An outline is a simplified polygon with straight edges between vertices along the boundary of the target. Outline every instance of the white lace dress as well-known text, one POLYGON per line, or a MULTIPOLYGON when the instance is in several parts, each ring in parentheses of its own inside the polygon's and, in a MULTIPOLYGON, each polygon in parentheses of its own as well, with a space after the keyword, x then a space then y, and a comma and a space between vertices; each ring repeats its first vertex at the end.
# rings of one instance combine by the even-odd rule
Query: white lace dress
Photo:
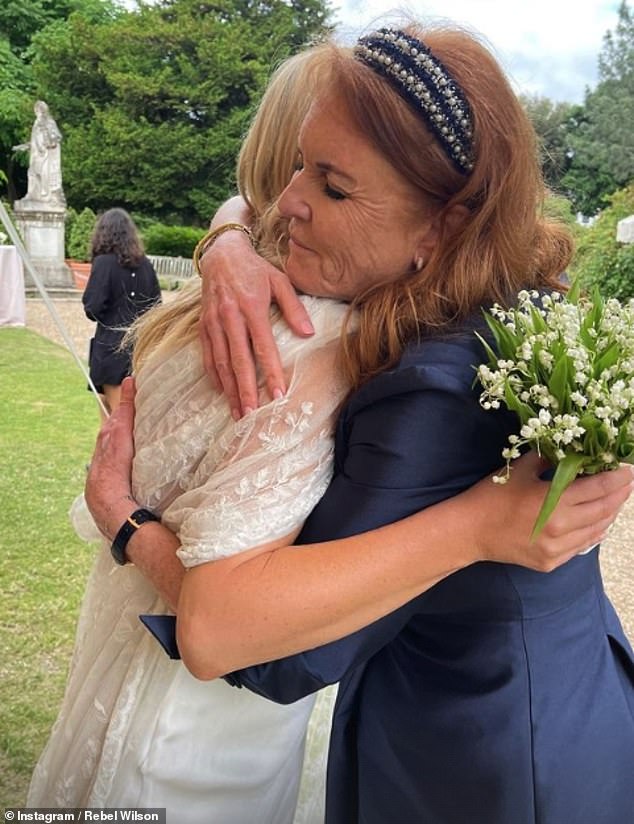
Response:
MULTIPOLYGON (((167 824, 318 824, 323 820, 324 766, 333 690, 320 693, 310 727, 299 805, 296 812, 307 726, 314 702, 313 695, 284 707, 222 681, 198 682, 179 661, 171 661, 137 619, 140 612, 166 613, 166 606, 134 566, 117 567, 103 544, 90 575, 78 625, 75 649, 62 708, 33 776, 27 802, 31 807, 167 807, 167 824)), ((278 317, 274 329, 287 374, 289 390, 285 398, 266 404, 238 423, 231 419, 225 400, 214 393, 203 370, 198 343, 189 344, 167 358, 150 360, 137 377, 133 491, 140 504, 161 513, 163 522, 180 536, 179 558, 188 567, 232 554, 289 534, 301 524, 325 490, 331 476, 334 416, 346 390, 334 364, 345 306, 334 301, 303 298, 317 331, 310 340, 296 339, 278 317)))

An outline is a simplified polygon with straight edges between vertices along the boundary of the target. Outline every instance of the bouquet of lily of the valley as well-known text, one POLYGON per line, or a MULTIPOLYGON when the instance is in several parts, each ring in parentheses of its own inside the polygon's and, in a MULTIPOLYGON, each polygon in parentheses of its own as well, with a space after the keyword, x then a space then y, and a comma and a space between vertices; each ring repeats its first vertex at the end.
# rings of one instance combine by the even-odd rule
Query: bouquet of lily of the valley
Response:
POLYGON ((552 513, 562 493, 577 475, 617 468, 620 462, 634 463, 634 298, 623 304, 614 299, 603 300, 596 289, 591 297, 582 296, 575 284, 567 295, 521 291, 515 306, 507 310, 496 304, 484 315, 495 342, 494 348, 479 335, 490 361, 478 367, 477 374, 483 389, 479 402, 486 409, 497 409, 503 404, 518 415, 520 421, 519 434, 509 436, 509 446, 502 453, 507 469, 493 479, 500 483, 508 481, 511 461, 520 455, 521 446, 530 445, 553 466, 555 473, 532 534, 537 535, 552 513))

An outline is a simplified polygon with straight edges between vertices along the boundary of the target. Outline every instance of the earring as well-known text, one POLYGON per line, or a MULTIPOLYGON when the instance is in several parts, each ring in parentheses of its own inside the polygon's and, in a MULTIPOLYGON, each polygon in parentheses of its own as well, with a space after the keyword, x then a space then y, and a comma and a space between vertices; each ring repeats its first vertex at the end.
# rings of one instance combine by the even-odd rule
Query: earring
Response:
POLYGON ((420 272, 423 269, 424 265, 424 261, 422 257, 419 257, 415 259, 414 263, 414 267, 416 272, 420 272))

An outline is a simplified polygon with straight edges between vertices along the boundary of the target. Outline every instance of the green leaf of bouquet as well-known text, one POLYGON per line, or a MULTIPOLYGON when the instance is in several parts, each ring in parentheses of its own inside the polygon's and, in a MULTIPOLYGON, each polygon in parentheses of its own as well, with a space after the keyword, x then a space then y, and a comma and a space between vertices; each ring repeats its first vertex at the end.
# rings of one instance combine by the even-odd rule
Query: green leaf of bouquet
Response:
POLYGON ((600 290, 598 286, 594 285, 591 291, 591 299, 594 306, 600 309, 602 314, 604 306, 604 301, 600 290))
POLYGON ((560 356, 556 362, 548 383, 548 388, 550 392, 560 402, 560 410, 566 408, 569 394, 569 387, 568 383, 569 377, 569 356, 565 353, 560 356))
POLYGON ((568 348, 566 344, 560 339, 556 339, 544 348, 552 354, 555 364, 563 357, 568 355, 568 348))
POLYGON ((599 330, 603 314, 604 307, 604 303, 600 293, 597 287, 593 288, 591 297, 592 307, 587 316, 591 318, 593 327, 598 331, 599 330))
POLYGON ((610 434, 606 428, 606 426, 602 421, 596 431, 597 435, 597 439, 601 449, 601 451, 609 451, 611 445, 612 439, 610 434))
POLYGON ((586 316, 586 317, 580 327, 580 338, 582 343, 589 352, 593 352, 596 347, 596 340, 589 332, 590 328, 595 328, 591 316, 586 316))
POLYGON ((543 350, 552 355, 554 364, 565 350, 559 348, 555 340, 549 345, 544 345, 541 341, 537 341, 532 344, 532 357, 529 363, 530 369, 532 370, 531 383, 538 383, 543 385, 547 385, 550 379, 552 372, 552 367, 548 367, 542 363, 540 356, 543 350))
POLYGON ((484 349, 489 361, 488 365, 493 367, 497 366, 498 355, 496 353, 485 339, 477 332, 475 332, 476 337, 478 338, 481 344, 484 349))
POLYGON ((620 462, 634 463, 634 439, 628 436, 626 427, 622 426, 617 436, 615 448, 614 450, 620 462))
POLYGON ((490 314, 485 314, 485 319, 495 339, 497 347, 499 353, 498 357, 506 359, 514 359, 518 341, 517 339, 503 323, 494 318, 490 314))
POLYGON ((499 329, 502 324, 497 319, 493 317, 486 311, 483 311, 484 318, 487 325, 493 336, 497 350, 499 351, 499 329))
POLYGON ((600 424, 600 420, 591 413, 587 412, 581 416, 579 420, 579 425, 587 431, 597 428, 600 424))
POLYGON ((569 289, 566 295, 566 301, 574 305, 577 305, 581 292, 581 288, 579 278, 575 277, 572 281, 569 289))
POLYGON ((536 334, 542 334, 546 329, 546 323, 545 319, 540 312, 538 308, 531 304, 530 308, 531 318, 533 330, 536 334))
POLYGON ((617 363, 621 352, 621 348, 617 341, 613 341, 596 360, 594 364, 594 377, 598 379, 603 371, 617 363))
POLYGON ((516 412, 523 424, 530 418, 535 417, 535 412, 532 407, 521 400, 515 393, 507 381, 505 388, 505 403, 510 410, 516 412))
POLYGON ((622 456, 619 456, 619 461, 623 463, 634 464, 634 444, 631 444, 632 448, 630 452, 622 456))
POLYGON ((584 435, 583 444, 583 453, 590 459, 594 459, 602 450, 602 449, 599 439, 600 422, 596 418, 591 423, 585 427, 586 431, 584 435))
POLYGON ((579 452, 567 455, 561 460, 557 466, 547 494, 531 534, 533 539, 537 537, 552 514, 562 494, 578 474, 585 460, 585 456, 579 452))

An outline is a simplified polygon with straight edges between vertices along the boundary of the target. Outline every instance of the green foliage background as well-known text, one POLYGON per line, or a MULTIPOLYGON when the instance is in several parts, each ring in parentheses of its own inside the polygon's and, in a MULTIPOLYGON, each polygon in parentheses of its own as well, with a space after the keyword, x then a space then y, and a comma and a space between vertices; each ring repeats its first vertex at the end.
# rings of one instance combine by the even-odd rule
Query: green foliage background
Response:
POLYGON ((128 10, 110 1, 10 0, 0 10, 0 139, 0 167, 8 171, 10 199, 24 194, 28 153, 15 154, 10 147, 27 141, 33 119, 33 101, 46 100, 64 137, 62 156, 64 188, 69 204, 79 211, 86 206, 97 212, 115 205, 171 223, 206 224, 217 207, 234 189, 235 159, 254 107, 273 68, 301 46, 327 31, 329 10, 324 0, 163 0, 128 10))
POLYGON ((631 8, 625 0, 621 0, 616 27, 605 34, 601 52, 598 57, 599 81, 596 88, 587 92, 583 107, 572 112, 568 127, 568 139, 571 155, 570 168, 562 179, 562 190, 566 191, 577 209, 587 215, 593 215, 605 206, 607 196, 634 180, 634 61, 634 19, 631 8))
POLYGON ((592 288, 595 284, 604 295, 623 299, 634 297, 634 243, 623 244, 616 241, 617 224, 620 220, 634 213, 634 183, 609 198, 609 206, 602 211, 593 225, 581 231, 578 236, 577 251, 572 272, 579 278, 584 288, 592 288))
POLYGON ((198 229, 191 227, 170 226, 158 223, 152 223, 142 233, 145 247, 147 254, 191 258, 195 247, 198 242, 205 233, 205 229, 198 229))
MULTIPOLYGON (((70 207, 67 241, 71 256, 84 257, 84 240, 76 219, 86 208, 94 214, 116 205, 129 209, 142 231, 150 253, 188 256, 214 210, 234 189, 235 157, 252 113, 271 71, 281 60, 330 29, 330 0, 162 0, 125 7, 116 0, 5 0, 0 6, 0 182, 5 174, 9 202, 25 193, 28 154, 12 152, 12 146, 27 141, 33 119, 33 102, 40 98, 47 100, 64 136, 62 156, 65 191, 70 207)), ((580 232, 581 245, 575 265, 587 284, 598 283, 605 294, 632 295, 632 247, 619 247, 609 233, 630 202, 628 192, 634 178, 634 22, 629 0, 621 0, 612 29, 606 32, 598 59, 599 79, 595 88, 587 90, 583 105, 557 103, 542 97, 522 98, 537 132, 545 177, 552 191, 572 203, 572 212, 561 203, 560 214, 602 215, 593 228, 580 232)))
POLYGON ((81 261, 88 261, 90 258, 90 243, 96 220, 96 216, 94 211, 87 206, 78 213, 73 212, 69 215, 70 219, 67 218, 66 231, 66 257, 81 261))

